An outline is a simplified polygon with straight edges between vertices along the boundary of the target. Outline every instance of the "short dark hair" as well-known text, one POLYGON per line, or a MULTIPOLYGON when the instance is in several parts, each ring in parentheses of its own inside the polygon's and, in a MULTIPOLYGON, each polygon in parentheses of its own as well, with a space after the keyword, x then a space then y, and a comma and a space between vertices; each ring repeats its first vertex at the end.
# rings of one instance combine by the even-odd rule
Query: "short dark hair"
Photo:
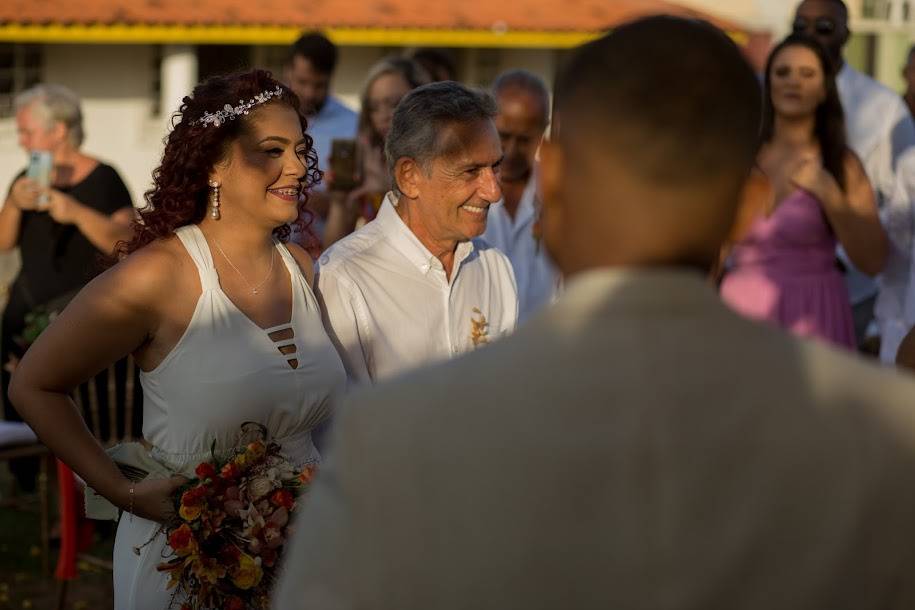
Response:
POLYGON ((497 115, 497 106, 491 95, 483 91, 472 89, 453 81, 442 81, 425 85, 415 89, 402 99, 395 111, 385 146, 388 169, 396 189, 395 165, 398 159, 405 157, 413 159, 424 166, 433 159, 447 153, 450 143, 444 128, 454 124, 464 124, 479 120, 491 120, 497 115))
POLYGON ((433 80, 454 80, 456 77, 456 68, 454 62, 448 54, 441 50, 433 48, 417 48, 410 56, 410 58, 420 64, 429 74, 433 80), (444 79, 439 78, 442 72, 445 77, 444 79))
POLYGON ((742 181, 753 165, 760 146, 762 94, 758 78, 732 39, 709 23, 667 16, 656 16, 633 21, 576 50, 558 75, 554 104, 558 116, 560 140, 566 125, 577 125, 605 150, 610 150, 644 180, 660 184, 696 185, 718 176, 727 176, 733 184, 742 181))
POLYGON ((844 0, 829 0, 834 4, 840 7, 841 10, 845 19, 847 20, 849 16, 849 11, 847 6, 844 0))
MULTIPOLYGON (((841 12, 843 18, 845 22, 846 28, 849 16, 849 11, 847 6, 844 0, 824 0, 827 2, 839 8, 841 12)), ((797 12, 797 9, 807 0, 802 0, 796 5, 795 12, 797 12)))
POLYGON ((304 34, 291 46, 288 58, 290 65, 295 56, 300 56, 308 60, 315 70, 324 74, 333 74, 338 58, 338 51, 336 46, 325 36, 319 32, 309 32, 304 34))
POLYGON ((544 127, 549 122, 550 104, 550 96, 546 85, 542 79, 531 72, 521 69, 515 69, 504 72, 497 77, 492 86, 493 95, 497 97, 505 90, 519 90, 533 95, 541 105, 542 119, 544 127))

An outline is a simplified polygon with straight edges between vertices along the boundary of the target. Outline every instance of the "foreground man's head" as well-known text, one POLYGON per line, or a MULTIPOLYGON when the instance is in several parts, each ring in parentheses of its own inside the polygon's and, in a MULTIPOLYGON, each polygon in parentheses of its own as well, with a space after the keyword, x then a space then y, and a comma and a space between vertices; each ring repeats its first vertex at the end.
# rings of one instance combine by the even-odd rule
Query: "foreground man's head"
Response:
POLYGON ((707 268, 716 258, 742 198, 754 193, 753 182, 762 179, 751 172, 760 142, 761 92, 757 78, 736 45, 722 32, 704 23, 668 17, 654 17, 627 24, 576 51, 557 79, 552 141, 544 144, 541 154, 541 186, 545 201, 544 236, 548 249, 566 275, 599 266, 679 265, 707 268))

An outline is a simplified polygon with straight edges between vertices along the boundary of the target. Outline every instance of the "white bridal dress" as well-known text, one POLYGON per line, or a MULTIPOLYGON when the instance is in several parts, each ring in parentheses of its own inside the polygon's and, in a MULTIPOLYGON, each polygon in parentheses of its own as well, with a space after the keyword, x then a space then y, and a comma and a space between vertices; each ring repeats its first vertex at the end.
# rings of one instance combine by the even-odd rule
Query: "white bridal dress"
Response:
MULTIPOLYGON (((171 353, 155 369, 140 375, 144 394, 143 435, 153 446, 151 456, 173 470, 191 476, 197 464, 208 459, 214 440, 217 453, 226 453, 238 444, 241 425, 249 420, 264 425, 270 438, 281 444, 284 455, 301 465, 320 459, 310 436, 315 427, 329 416, 329 397, 345 383, 344 368, 323 327, 318 303, 299 267, 284 245, 275 243, 291 279, 293 297, 290 323, 263 330, 241 312, 221 289, 208 244, 196 224, 175 231, 199 270, 202 291, 188 328, 171 353), (291 330, 292 338, 275 341, 270 337, 288 336, 291 330)), ((159 524, 124 513, 120 519, 114 550, 114 610, 166 610, 172 594, 166 590, 167 576, 155 569, 169 554, 164 535, 160 533, 150 544, 143 545, 155 535, 159 524), (142 546, 138 555, 134 549, 142 546)))

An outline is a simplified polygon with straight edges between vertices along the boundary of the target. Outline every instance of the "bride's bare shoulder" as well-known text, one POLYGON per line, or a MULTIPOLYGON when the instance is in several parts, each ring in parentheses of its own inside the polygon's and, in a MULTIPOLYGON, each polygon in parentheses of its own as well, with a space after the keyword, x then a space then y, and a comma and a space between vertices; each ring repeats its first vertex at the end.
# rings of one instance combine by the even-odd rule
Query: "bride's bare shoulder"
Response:
POLYGON ((169 236, 146 245, 133 252, 108 270, 100 279, 113 290, 129 299, 149 304, 178 297, 182 292, 199 289, 199 278, 195 265, 178 238, 174 236, 169 236))

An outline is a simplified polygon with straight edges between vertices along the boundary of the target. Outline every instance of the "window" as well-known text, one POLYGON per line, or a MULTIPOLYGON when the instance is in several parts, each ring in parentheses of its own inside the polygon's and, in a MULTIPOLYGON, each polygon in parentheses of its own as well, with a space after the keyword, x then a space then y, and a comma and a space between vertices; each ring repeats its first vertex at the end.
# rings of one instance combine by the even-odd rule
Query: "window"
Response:
POLYGON ((230 73, 240 70, 250 69, 251 63, 251 47, 243 45, 199 45, 197 49, 198 65, 198 76, 201 81, 211 76, 230 73))
POLYGON ((9 117, 13 115, 13 101, 16 95, 41 81, 42 73, 42 48, 38 45, 14 44, 0 44, 0 117, 9 117))
POLYGON ((254 67, 265 69, 271 71, 274 77, 282 79, 283 69, 288 57, 290 47, 287 45, 271 45, 269 46, 258 46, 253 49, 252 63, 254 67))
POLYGON ((156 117, 161 114, 162 75, 163 51, 161 45, 155 45, 152 50, 151 59, 152 73, 152 77, 150 95, 150 102, 151 116, 156 117))

